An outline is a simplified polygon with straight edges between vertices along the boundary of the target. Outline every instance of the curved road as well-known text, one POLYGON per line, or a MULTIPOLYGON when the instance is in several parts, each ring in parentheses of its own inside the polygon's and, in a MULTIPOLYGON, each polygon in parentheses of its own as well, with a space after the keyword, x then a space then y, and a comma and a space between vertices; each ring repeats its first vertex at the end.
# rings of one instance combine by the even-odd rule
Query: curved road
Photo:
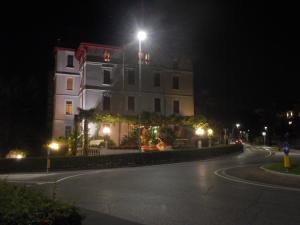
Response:
POLYGON ((47 187, 49 191, 54 187, 52 182, 56 179, 57 197, 74 202, 84 209, 87 216, 85 224, 94 224, 163 225, 269 225, 295 225, 300 224, 300 192, 246 184, 241 182, 237 182, 215 175, 224 168, 256 164, 261 164, 274 158, 268 148, 249 146, 245 146, 244 153, 201 161, 140 167, 87 171, 56 173, 49 175, 32 177, 34 175, 22 176, 15 175, 8 178, 19 182, 37 183, 42 187, 47 187))

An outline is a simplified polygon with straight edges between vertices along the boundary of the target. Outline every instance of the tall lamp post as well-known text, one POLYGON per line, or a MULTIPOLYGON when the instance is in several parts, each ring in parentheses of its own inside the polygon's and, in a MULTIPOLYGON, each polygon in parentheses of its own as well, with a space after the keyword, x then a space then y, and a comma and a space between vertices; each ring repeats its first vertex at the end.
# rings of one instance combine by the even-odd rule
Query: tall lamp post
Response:
POLYGON ((138 31, 137 36, 137 38, 139 42, 139 50, 138 54, 139 60, 138 58, 139 72, 139 109, 138 113, 139 129, 139 147, 140 151, 142 151, 141 144, 141 109, 142 111, 141 102, 141 87, 142 83, 141 78, 142 70, 142 41, 144 41, 147 37, 147 33, 144 31, 138 31))
POLYGON ((46 172, 48 173, 51 166, 50 156, 50 152, 51 150, 54 151, 58 151, 60 147, 58 143, 56 142, 51 142, 48 146, 47 157, 46 172))

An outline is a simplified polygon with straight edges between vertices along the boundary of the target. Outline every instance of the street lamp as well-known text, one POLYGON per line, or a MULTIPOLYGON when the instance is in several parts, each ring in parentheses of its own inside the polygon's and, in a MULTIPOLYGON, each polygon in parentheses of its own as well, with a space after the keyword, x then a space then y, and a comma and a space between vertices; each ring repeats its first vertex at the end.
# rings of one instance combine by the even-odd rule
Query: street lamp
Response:
POLYGON ((200 127, 196 129, 195 132, 196 135, 199 136, 198 144, 198 148, 202 148, 202 142, 201 137, 205 135, 205 130, 202 128, 200 127))
POLYGON ((240 125, 241 124, 237 123, 236 124, 237 129, 239 129, 240 125))
POLYGON ((264 128, 267 132, 268 127, 266 126, 264 128))
POLYGON ((262 135, 264 139, 264 146, 266 143, 266 132, 264 131, 263 130, 262 135))
POLYGON ((108 149, 108 137, 111 131, 112 130, 108 127, 104 127, 102 131, 104 135, 105 141, 105 149, 108 149))
POLYGON ((139 145, 140 151, 142 151, 141 144, 141 110, 142 110, 141 103, 141 84, 142 84, 141 80, 141 76, 142 70, 141 72, 142 62, 142 41, 146 40, 147 36, 147 34, 146 32, 141 30, 142 31, 138 31, 137 36, 137 38, 139 42, 139 49, 138 53, 139 61, 138 59, 139 71, 139 109, 138 113, 139 127, 139 145))
POLYGON ((48 146, 47 157, 47 161, 46 172, 48 173, 51 166, 50 157, 50 153, 51 149, 53 151, 58 151, 60 147, 58 143, 53 141, 54 142, 51 142, 48 146))
POLYGON ((213 135, 213 131, 210 127, 207 131, 208 136, 209 140, 209 147, 211 147, 212 143, 211 142, 211 138, 213 135))

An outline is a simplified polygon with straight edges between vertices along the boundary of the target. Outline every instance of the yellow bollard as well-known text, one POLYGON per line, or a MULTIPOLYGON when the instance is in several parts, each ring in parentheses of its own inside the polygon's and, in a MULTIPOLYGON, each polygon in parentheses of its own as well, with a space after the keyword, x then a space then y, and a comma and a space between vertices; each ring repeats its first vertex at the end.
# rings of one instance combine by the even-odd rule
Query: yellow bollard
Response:
POLYGON ((50 159, 47 159, 47 168, 49 171, 51 164, 50 159))
POLYGON ((288 155, 284 155, 284 168, 288 168, 287 169, 291 167, 290 162, 289 156, 288 155))

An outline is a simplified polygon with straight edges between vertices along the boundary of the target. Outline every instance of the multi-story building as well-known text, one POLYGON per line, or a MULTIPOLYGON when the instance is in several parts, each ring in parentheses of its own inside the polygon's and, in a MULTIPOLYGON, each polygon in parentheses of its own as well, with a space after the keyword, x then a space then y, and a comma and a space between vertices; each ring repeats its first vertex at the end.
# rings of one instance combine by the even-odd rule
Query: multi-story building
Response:
MULTIPOLYGON (((138 56, 136 49, 123 48, 119 47, 87 43, 81 43, 77 50, 57 47, 55 51, 54 92, 54 108, 52 137, 67 136, 71 133, 73 125, 74 115, 78 113, 78 107, 85 109, 96 108, 103 113, 116 114, 135 115, 144 111, 160 113, 164 115, 179 114, 187 116, 194 115, 193 86, 193 75, 191 62, 187 58, 173 57, 166 58, 156 52, 146 51, 142 54, 141 90, 139 87, 138 56)), ((111 130, 111 138, 118 145, 124 135, 128 133, 130 124, 110 124, 111 130)), ((93 126, 89 128, 93 131, 93 126)))

